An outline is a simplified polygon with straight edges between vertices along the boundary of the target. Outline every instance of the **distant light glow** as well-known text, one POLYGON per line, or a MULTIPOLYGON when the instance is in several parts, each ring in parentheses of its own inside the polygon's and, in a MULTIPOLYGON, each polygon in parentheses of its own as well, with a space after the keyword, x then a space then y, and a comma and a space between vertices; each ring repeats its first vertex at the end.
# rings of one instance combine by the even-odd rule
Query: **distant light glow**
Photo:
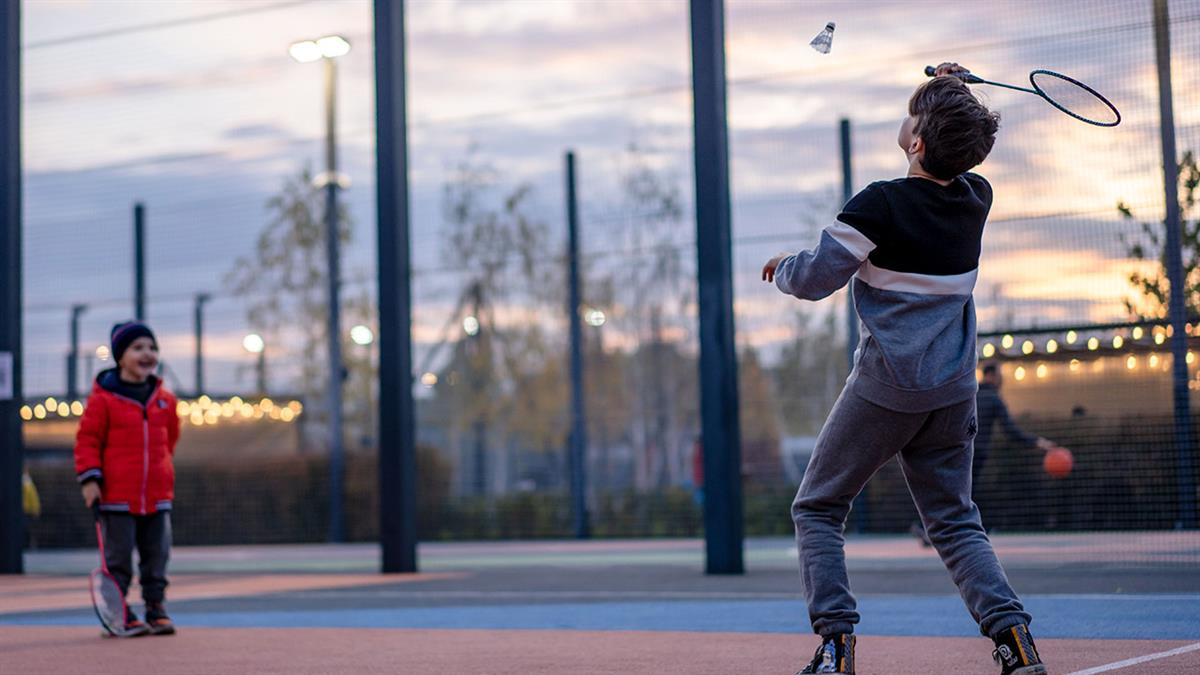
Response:
POLYGON ((304 63, 313 62, 323 57, 322 50, 316 41, 308 40, 292 44, 288 50, 293 59, 299 62, 304 63))
POLYGON ((70 404, 70 410, 73 415, 79 416, 83 414, 84 410, 84 405, 79 401, 75 401, 70 404))
POLYGON ((436 385, 438 381, 438 378, 436 374, 431 372, 427 372, 422 375, 421 380, 422 383, 425 387, 430 388, 436 385))
POLYGON ((1126 365, 1127 369, 1132 370, 1137 367, 1137 357, 1130 355, 1126 361, 1126 365))
POLYGON ((1164 343, 1166 338, 1164 332, 1159 332, 1155 334, 1154 339, 1155 344, 1160 345, 1164 343))
POLYGON ((321 37, 315 42, 322 56, 329 58, 334 58, 342 56, 350 52, 351 47, 349 42, 343 37, 336 35, 321 37))
POLYGON ((480 331, 480 324, 477 318, 473 316, 468 316, 463 319, 463 328, 468 336, 475 336, 480 331))
POLYGON ((995 353, 995 346, 991 343, 986 343, 982 349, 982 355, 986 358, 991 358, 995 353))
POLYGON ((46 418, 47 413, 46 409, 43 405, 39 403, 33 409, 33 413, 35 418, 40 420, 46 418))
POLYGON ((1077 340, 1077 333, 1073 330, 1067 332, 1066 337, 1066 342, 1069 344, 1074 344, 1077 340))
POLYGON ((57 414, 61 417, 68 417, 70 414, 70 407, 68 403, 64 401, 59 403, 56 410, 57 414))
POLYGON ((1112 346, 1114 349, 1118 349, 1122 347, 1124 343, 1124 339, 1119 335, 1113 337, 1112 342, 1112 346))
POLYGON ((1087 346, 1088 350, 1093 351, 1097 350, 1099 347, 1099 338, 1093 337, 1088 339, 1087 346))
POLYGON ((1018 381, 1022 381, 1026 375, 1026 371, 1024 367, 1017 367, 1014 372, 1014 378, 1018 381))
POLYGON ((111 357, 111 353, 110 348, 106 345, 101 345, 96 348, 95 353, 96 357, 101 361, 107 361, 111 357))
POLYGON ((20 415, 23 420, 28 421, 33 420, 33 410, 30 406, 26 405, 21 407, 20 411, 20 415))
POLYGON ((1046 364, 1039 364, 1036 369, 1036 374, 1037 378, 1042 379, 1046 377, 1048 373, 1048 368, 1046 364))
POLYGON ((1077 359, 1072 359, 1069 363, 1069 368, 1071 372, 1078 372, 1081 368, 1081 362, 1077 359))
POLYGON ((1160 360, 1157 354, 1151 354, 1149 358, 1149 368, 1156 368, 1158 365, 1160 360))
POLYGON ((368 326, 359 324, 351 328, 350 335, 353 342, 361 346, 366 346, 372 344, 374 340, 374 335, 372 331, 368 326))
POLYGON ((1141 339, 1143 335, 1143 329, 1139 326, 1135 326, 1132 331, 1132 338, 1135 340, 1141 339))
POLYGON ((590 325, 594 327, 599 327, 604 325, 606 321, 606 314, 601 310, 592 308, 585 315, 585 321, 590 325))
POLYGON ((1057 352, 1058 348, 1058 344, 1055 340, 1051 339, 1046 344, 1046 352, 1049 354, 1053 354, 1057 352))
POLYGON ((1001 342, 1001 346, 1006 349, 1010 348, 1013 344, 1014 340, 1013 336, 1009 335, 1003 335, 1001 342))
POLYGON ((263 352, 265 348, 265 342, 261 336, 255 333, 252 333, 245 336, 243 340, 243 346, 246 351, 254 354, 258 354, 263 352))
POLYGON ((1034 345, 1032 341, 1027 340, 1022 343, 1022 353, 1028 355, 1034 351, 1034 345))

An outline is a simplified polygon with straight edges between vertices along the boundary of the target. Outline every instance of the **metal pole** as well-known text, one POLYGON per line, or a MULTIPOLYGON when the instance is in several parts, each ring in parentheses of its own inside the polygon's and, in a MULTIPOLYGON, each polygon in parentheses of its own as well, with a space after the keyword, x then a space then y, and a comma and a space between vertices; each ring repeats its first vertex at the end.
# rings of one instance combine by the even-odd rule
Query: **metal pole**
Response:
POLYGON ((575 163, 575 154, 569 150, 566 154, 566 186, 568 235, 569 295, 567 311, 570 335, 571 419, 569 465, 574 534, 576 538, 583 539, 590 537, 590 531, 586 495, 586 451, 587 445, 583 374, 581 308, 579 263, 578 220, 575 163))
POLYGON ((258 392, 262 397, 267 395, 266 375, 265 346, 257 355, 256 362, 256 384, 258 392))
POLYGON ((0 2, 0 149, 0 232, 0 574, 19 574, 23 572, 24 525, 22 507, 23 444, 21 422, 18 411, 22 398, 22 352, 21 348, 22 318, 22 244, 21 163, 20 2, 0 2))
POLYGON ((146 319, 145 305, 145 208, 143 203, 137 202, 134 206, 134 268, 135 272, 134 283, 134 315, 137 320, 142 321, 146 319))
POLYGON ((326 173, 326 201, 325 220, 328 284, 328 340, 329 382, 328 386, 330 465, 329 541, 338 543, 344 539, 343 518, 343 485, 344 465, 342 403, 344 372, 341 350, 340 315, 340 263, 337 197, 338 184, 336 158, 336 91, 337 71, 334 59, 325 57, 326 173))
POLYGON ((731 222, 727 128, 723 0, 690 0, 694 122, 695 201, 697 228, 701 408, 705 485, 704 514, 707 574, 743 574, 743 509, 741 475, 738 385, 733 304, 731 222))
POLYGON ((380 539, 383 573, 417 572, 417 478, 411 342, 411 276, 407 142, 404 1, 374 0, 374 39, 375 49, 378 255, 379 359, 379 410, 380 539))
MULTIPOLYGON (((849 119, 844 118, 839 121, 839 138, 842 180, 842 201, 843 205, 849 201, 853 195, 851 128, 849 119)), ((859 339, 859 322, 855 307, 854 292, 854 279, 847 288, 846 319, 847 338, 846 353, 848 371, 854 368, 854 357, 859 339)), ((855 515, 854 521, 856 531, 861 532, 865 530, 868 522, 868 501, 866 496, 868 488, 864 487, 853 503, 852 511, 855 515)))
POLYGON ((194 317, 195 363, 195 397, 204 394, 203 336, 203 314, 204 306, 212 297, 208 294, 201 293, 195 296, 194 317))
POLYGON ((66 395, 68 399, 73 400, 78 397, 78 385, 77 381, 79 353, 78 349, 79 343, 79 324, 80 316, 86 311, 87 305, 77 304, 71 307, 70 334, 70 348, 67 365, 67 380, 66 395))
MULTIPOLYGON (((843 206, 853 195, 850 119, 842 118, 839 123, 842 179, 842 200, 843 206)), ((847 358, 848 368, 853 369, 854 355, 859 339, 859 323, 855 308, 852 280, 847 292, 847 358)))
POLYGON ((1194 442, 1190 421, 1190 408, 1186 357, 1187 349, 1185 287, 1182 259, 1181 228, 1178 194, 1178 168, 1176 151, 1170 59, 1171 54, 1167 0, 1154 0, 1154 26, 1160 109, 1160 127, 1164 181, 1166 246, 1165 258, 1170 290, 1168 310, 1172 328, 1171 347, 1173 359, 1174 438, 1177 455, 1178 526, 1187 529, 1196 528, 1196 504, 1194 466, 1193 462, 1194 442))

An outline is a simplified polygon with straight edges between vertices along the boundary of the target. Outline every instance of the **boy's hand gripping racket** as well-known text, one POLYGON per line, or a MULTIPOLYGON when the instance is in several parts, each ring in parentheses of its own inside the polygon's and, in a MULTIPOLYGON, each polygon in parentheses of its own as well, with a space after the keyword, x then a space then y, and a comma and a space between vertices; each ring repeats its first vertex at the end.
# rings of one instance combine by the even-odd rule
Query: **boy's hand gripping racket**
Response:
MULTIPOLYGON (((1042 98, 1059 110, 1076 119, 1096 126, 1109 127, 1117 126, 1121 120, 1121 115, 1117 108, 1105 97, 1087 85, 1063 74, 1043 69, 1030 71, 1029 78, 1032 89, 983 79, 965 70, 960 70, 951 74, 970 84, 986 84, 1034 94, 1042 98)), ((926 66, 924 73, 928 76, 934 76, 936 69, 932 66, 926 66)))
POLYGON ((93 570, 89 579, 91 598, 96 614, 105 630, 111 635, 119 637, 126 635, 125 625, 126 606, 124 597, 117 582, 108 570, 106 561, 100 515, 99 501, 97 500, 92 506, 100 558, 100 567, 93 570))

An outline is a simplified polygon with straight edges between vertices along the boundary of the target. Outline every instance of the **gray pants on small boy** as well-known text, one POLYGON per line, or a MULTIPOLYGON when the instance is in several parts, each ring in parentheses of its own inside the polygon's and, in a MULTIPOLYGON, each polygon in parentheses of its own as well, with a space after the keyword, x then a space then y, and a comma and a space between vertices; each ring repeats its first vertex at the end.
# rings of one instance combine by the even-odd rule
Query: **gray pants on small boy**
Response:
POLYGON ((849 388, 840 395, 818 438, 816 447, 792 507, 806 598, 814 631, 823 636, 851 632, 859 620, 855 598, 850 591, 845 560, 843 530, 852 501, 881 466, 897 454, 910 491, 930 539, 958 587, 966 605, 984 635, 990 637, 1011 626, 1029 623, 1031 619, 1010 585, 981 524, 979 510, 970 498, 973 443, 976 427, 974 398, 926 413, 898 412, 868 402, 849 388))

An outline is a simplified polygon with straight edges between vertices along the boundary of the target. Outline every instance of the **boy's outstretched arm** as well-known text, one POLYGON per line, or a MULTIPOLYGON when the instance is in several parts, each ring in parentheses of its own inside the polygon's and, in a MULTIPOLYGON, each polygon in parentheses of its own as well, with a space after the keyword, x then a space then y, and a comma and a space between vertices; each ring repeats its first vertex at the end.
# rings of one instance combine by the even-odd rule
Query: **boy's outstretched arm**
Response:
POLYGON ((838 220, 823 230, 818 245, 812 251, 806 250, 794 255, 782 254, 771 259, 763 269, 763 280, 774 282, 780 291, 807 300, 821 300, 846 284, 865 261, 875 246, 865 235, 849 225, 838 220))

